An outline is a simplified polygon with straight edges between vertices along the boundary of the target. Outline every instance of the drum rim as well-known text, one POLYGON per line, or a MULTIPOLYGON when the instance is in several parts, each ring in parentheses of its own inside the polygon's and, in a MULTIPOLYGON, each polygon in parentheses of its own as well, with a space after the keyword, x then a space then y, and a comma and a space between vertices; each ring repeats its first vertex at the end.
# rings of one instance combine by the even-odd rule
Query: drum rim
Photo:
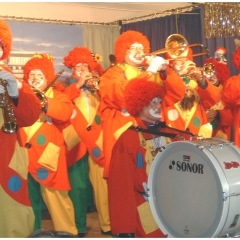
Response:
MULTIPOLYGON (((161 153, 158 153, 154 159, 151 167, 149 172, 147 185, 148 187, 148 198, 150 207, 155 220, 162 232, 168 237, 175 237, 167 229, 162 222, 161 218, 158 215, 155 206, 154 198, 151 196, 155 195, 153 194, 153 190, 151 188, 153 185, 154 172, 156 171, 156 165, 159 165, 158 161, 154 161, 158 158, 161 158, 161 153)), ((219 180, 222 186, 223 190, 224 193, 225 191, 228 195, 229 193, 229 187, 227 183, 227 179, 217 159, 214 163, 213 165, 219 178, 219 180)), ((219 236, 224 226, 225 222, 225 216, 229 215, 228 214, 229 208, 229 201, 225 201, 223 204, 223 209, 219 223, 213 235, 208 237, 215 237, 219 236)), ((162 151, 165 151, 177 144, 183 143, 184 144, 191 144, 196 147, 196 141, 176 141, 178 142, 173 142, 166 145, 164 150, 162 151)), ((212 158, 212 157, 216 158, 210 151, 205 148, 204 147, 203 151, 207 157, 212 158)), ((222 139, 212 138, 215 140, 221 140, 222 142, 222 139)), ((205 139, 208 140, 210 139, 205 139)))

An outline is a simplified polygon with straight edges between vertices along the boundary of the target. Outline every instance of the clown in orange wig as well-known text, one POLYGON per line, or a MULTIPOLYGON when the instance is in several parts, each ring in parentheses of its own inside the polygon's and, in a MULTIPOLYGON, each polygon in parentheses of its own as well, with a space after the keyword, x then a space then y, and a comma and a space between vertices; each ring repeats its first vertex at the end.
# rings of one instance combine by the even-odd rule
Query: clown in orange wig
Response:
MULTIPOLYGON (((14 131, 10 134, 5 133, 0 129, 0 138, 2 143, 0 147, 1 156, 0 181, 0 238, 24 238, 29 236, 34 230, 34 215, 28 193, 28 183, 27 170, 28 162, 26 156, 25 146, 20 146, 18 135, 14 131)), ((6 92, 1 83, 0 86, 0 95, 9 95, 9 100, 8 109, 12 107, 18 128, 30 126, 36 122, 40 113, 40 102, 31 89, 27 84, 15 78, 9 68, 5 66, 0 66, 0 78, 8 83, 6 92)), ((0 20, 0 60, 4 60, 8 58, 11 50, 12 42, 12 34, 9 26, 2 20, 0 20)), ((2 112, 0 114, 0 127, 2 128, 4 122, 4 118, 2 112)))
POLYGON ((180 77, 177 76, 176 73, 169 68, 167 68, 165 59, 158 57, 151 57, 147 59, 144 56, 150 52, 150 43, 146 36, 137 31, 126 31, 119 36, 115 45, 115 54, 118 64, 109 68, 101 77, 99 87, 100 85, 100 97, 101 95, 100 107, 101 117, 103 125, 103 145, 105 160, 104 173, 104 177, 107 178, 111 157, 113 147, 116 141, 119 137, 128 127, 132 125, 134 121, 134 117, 129 114, 126 109, 123 91, 133 78, 147 76, 149 80, 155 82, 164 88, 164 91, 168 92, 166 99, 166 104, 173 104, 181 98, 185 91, 185 88, 180 77), (146 62, 148 63, 146 67, 146 62))
POLYGON ((98 108, 100 102, 98 89, 94 86, 95 74, 101 75, 104 71, 99 64, 94 59, 90 50, 85 47, 75 47, 64 58, 64 65, 71 69, 72 73, 71 77, 68 81, 69 85, 64 91, 72 101, 75 107, 74 112, 69 125, 64 128, 65 135, 72 134, 72 138, 66 138, 68 149, 67 157, 70 180, 72 188, 69 194, 73 202, 75 211, 75 218, 79 236, 81 237, 85 235, 87 230, 87 208, 89 205, 88 195, 91 190, 89 176, 91 180, 95 194, 95 201, 99 214, 99 219, 101 230, 104 232, 110 232, 110 221, 108 211, 108 205, 107 186, 106 182, 102 177, 104 162, 104 158, 102 144, 102 131, 101 120, 99 115, 98 108), (70 173, 79 173, 74 175, 70 173))
MULTIPOLYGON (((21 140, 21 146, 26 147, 28 158, 28 187, 35 217, 34 226, 34 230, 41 229, 42 225, 41 198, 42 198, 51 216, 55 231, 65 231, 77 236, 77 231, 74 219, 74 211, 72 203, 68 193, 71 188, 68 177, 64 139, 60 128, 65 122, 69 121, 73 111, 73 105, 68 97, 64 94, 50 86, 44 94, 46 99, 46 104, 42 107, 42 111, 39 115, 39 120, 29 127, 20 128, 19 133, 21 140)), ((50 82, 55 79, 55 74, 53 62, 53 58, 46 54, 36 54, 24 65, 24 81, 28 83, 31 87, 36 88, 41 91, 47 87, 50 82)))

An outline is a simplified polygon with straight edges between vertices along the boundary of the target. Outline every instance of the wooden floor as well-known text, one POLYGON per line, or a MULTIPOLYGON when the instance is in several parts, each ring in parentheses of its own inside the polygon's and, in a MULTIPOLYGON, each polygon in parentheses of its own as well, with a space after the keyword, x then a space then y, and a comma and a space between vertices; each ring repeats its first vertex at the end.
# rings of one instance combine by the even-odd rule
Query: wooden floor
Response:
MULTIPOLYGON (((96 211, 87 214, 87 232, 85 238, 112 238, 112 236, 110 235, 103 235, 101 232, 101 230, 98 219, 98 214, 96 211)), ((50 215, 49 215, 48 211, 43 211, 43 218, 42 225, 42 229, 48 231, 54 231, 53 226, 50 215)))

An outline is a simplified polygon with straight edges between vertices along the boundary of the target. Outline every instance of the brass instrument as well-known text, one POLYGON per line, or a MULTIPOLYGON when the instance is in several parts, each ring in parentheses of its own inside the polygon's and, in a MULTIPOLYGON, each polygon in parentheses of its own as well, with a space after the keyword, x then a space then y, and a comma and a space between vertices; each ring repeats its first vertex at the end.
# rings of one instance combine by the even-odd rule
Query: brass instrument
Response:
POLYGON ((188 54, 188 48, 192 47, 199 46, 203 48, 203 51, 204 52, 195 54, 191 55, 194 57, 198 56, 207 55, 209 54, 209 50, 201 44, 199 43, 189 45, 188 42, 185 37, 179 34, 171 34, 166 40, 165 44, 165 48, 155 51, 145 56, 154 55, 159 55, 167 52, 170 56, 172 58, 167 60, 174 60, 180 58, 186 57, 188 54))
POLYGON ((100 77, 96 77, 94 76, 89 72, 87 76, 91 77, 91 78, 86 80, 85 83, 86 86, 89 91, 92 91, 99 90, 99 87, 100 77))
POLYGON ((47 96, 46 98, 45 94, 50 87, 53 86, 53 85, 55 82, 64 71, 65 70, 61 70, 61 71, 57 73, 55 78, 45 87, 43 91, 41 91, 35 88, 32 88, 32 89, 40 101, 41 106, 41 110, 42 109, 46 106, 48 101, 47 100, 47 96))
POLYGON ((4 122, 2 128, 2 130, 4 133, 11 134, 16 132, 18 128, 18 125, 16 124, 16 120, 13 109, 11 101, 6 88, 8 84, 6 80, 0 79, 0 85, 2 85, 4 87, 5 91, 5 93, 0 94, 0 108, 2 108, 3 118, 4 122))
POLYGON ((207 63, 203 65, 203 75, 207 77, 208 78, 209 78, 214 75, 215 75, 216 71, 215 73, 215 68, 213 64, 211 63, 207 63))

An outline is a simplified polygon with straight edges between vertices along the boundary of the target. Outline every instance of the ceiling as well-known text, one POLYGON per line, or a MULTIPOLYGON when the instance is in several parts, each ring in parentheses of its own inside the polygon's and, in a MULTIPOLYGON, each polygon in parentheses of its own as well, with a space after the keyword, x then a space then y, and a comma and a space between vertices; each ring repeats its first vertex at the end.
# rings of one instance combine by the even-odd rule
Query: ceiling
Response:
POLYGON ((67 21, 71 21, 87 23, 95 23, 106 24, 115 22, 119 23, 120 19, 123 23, 125 22, 121 20, 127 20, 140 17, 154 14, 172 10, 173 9, 185 8, 186 7, 196 3, 184 2, 11 2, 0 2, 0 17, 8 17, 9 21, 11 18, 20 19, 26 19, 26 18, 39 20, 40 19, 48 20, 67 21))

